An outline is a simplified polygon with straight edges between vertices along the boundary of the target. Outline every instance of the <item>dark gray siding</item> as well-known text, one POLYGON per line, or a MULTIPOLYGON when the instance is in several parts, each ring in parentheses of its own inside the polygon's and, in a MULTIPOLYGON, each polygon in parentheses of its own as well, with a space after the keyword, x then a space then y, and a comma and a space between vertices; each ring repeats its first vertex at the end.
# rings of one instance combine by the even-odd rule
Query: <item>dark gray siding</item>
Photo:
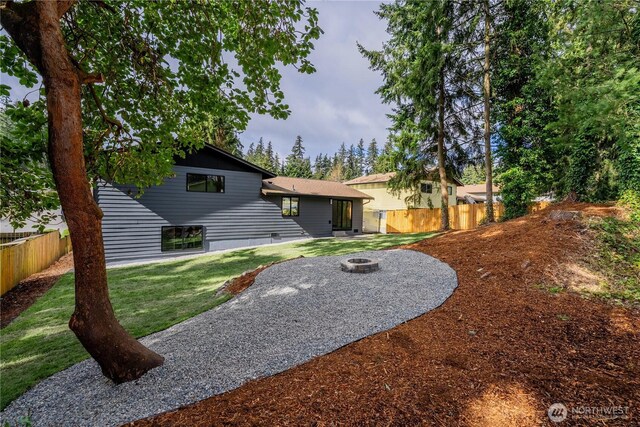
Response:
POLYGON ((353 231, 357 230, 358 234, 363 232, 363 199, 353 199, 353 203, 352 225, 353 231))
MULTIPOLYGON (((187 252, 161 252, 161 226, 200 225, 204 227, 205 236, 204 251, 270 243, 311 236, 318 237, 331 236, 331 199, 312 197, 302 197, 300 203, 300 217, 282 217, 280 207, 281 197, 261 197, 262 174, 258 173, 180 166, 175 166, 175 177, 166 179, 162 185, 147 189, 139 199, 135 197, 136 191, 134 187, 103 185, 96 188, 96 198, 104 213, 103 222, 104 245, 108 262, 179 255, 187 252), (186 172, 225 175, 225 193, 186 192, 186 172)), ((353 228, 362 230, 362 202, 354 199, 354 209, 353 228)))
MULTIPOLYGON (((312 236, 332 236, 332 224, 331 226, 332 211, 331 200, 327 198, 315 197, 301 197, 299 209, 300 215, 296 217, 289 218, 312 236)), ((281 197, 273 196, 266 198, 280 208, 281 206, 281 197)))

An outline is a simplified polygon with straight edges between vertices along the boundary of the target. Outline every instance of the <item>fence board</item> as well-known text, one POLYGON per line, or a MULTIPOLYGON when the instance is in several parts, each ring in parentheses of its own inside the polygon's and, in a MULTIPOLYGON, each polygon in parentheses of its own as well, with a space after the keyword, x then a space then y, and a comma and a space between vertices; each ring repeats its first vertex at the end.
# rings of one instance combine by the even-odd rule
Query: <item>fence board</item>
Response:
POLYGON ((24 279, 32 274, 42 271, 51 265, 61 257, 71 251, 71 241, 69 236, 62 238, 57 230, 46 234, 35 237, 13 244, 5 244, 0 250, 0 295, 3 295, 24 279))
MULTIPOLYGON (((393 210, 387 211, 387 217, 386 224, 388 233, 405 233, 438 231, 440 228, 440 222, 441 208, 434 209, 420 208, 421 209, 399 210, 393 210)), ((486 213, 484 204, 464 204, 464 205, 449 206, 449 225, 451 229, 460 230, 467 230, 475 228, 480 225, 485 218, 486 213)), ((504 214, 504 205, 500 203, 494 203, 494 214, 496 219, 500 219, 504 214)), ((530 212, 535 212, 545 208, 551 203, 547 202, 540 202, 535 204, 530 208, 530 212)))

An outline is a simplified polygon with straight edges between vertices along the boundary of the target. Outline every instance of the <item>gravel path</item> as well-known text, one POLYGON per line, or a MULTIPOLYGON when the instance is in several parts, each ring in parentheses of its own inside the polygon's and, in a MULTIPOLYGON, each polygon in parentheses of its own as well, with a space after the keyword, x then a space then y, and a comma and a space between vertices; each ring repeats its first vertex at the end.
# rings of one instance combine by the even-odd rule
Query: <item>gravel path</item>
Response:
POLYGON ((406 250, 389 250, 338 256, 297 259, 272 266, 259 274, 254 284, 239 296, 218 307, 165 330, 141 339, 143 343, 166 357, 165 364, 134 382, 115 385, 102 376, 97 365, 91 360, 80 363, 45 380, 7 407, 0 417, 3 422, 30 413, 35 426, 104 426, 117 425, 176 408, 238 387, 249 380, 278 373, 372 334, 389 329, 439 306, 449 297, 457 285, 456 273, 447 265, 422 253, 406 250), (381 271, 367 274, 353 274, 340 271, 339 261, 354 256, 381 259, 381 271))

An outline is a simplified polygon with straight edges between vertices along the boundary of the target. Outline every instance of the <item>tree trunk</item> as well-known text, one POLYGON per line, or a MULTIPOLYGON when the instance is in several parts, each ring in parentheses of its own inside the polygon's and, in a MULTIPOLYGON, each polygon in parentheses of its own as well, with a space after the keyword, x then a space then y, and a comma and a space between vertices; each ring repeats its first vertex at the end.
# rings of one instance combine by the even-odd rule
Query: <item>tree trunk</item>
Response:
POLYGON ((483 83, 484 101, 484 137, 485 159, 486 189, 486 218, 488 222, 495 222, 493 201, 492 180, 492 166, 490 124, 490 15, 489 0, 484 0, 485 24, 484 53, 484 79, 483 83))
POLYGON ((116 319, 109 299, 101 224, 102 212, 94 201, 88 180, 84 162, 81 107, 81 83, 78 70, 71 62, 61 33, 59 11, 56 2, 44 1, 35 3, 36 20, 41 59, 40 69, 44 82, 47 100, 49 139, 48 144, 49 158, 55 182, 72 240, 75 272, 75 310, 68 324, 84 347, 101 367, 103 374, 118 383, 138 378, 149 370, 162 364, 164 358, 149 350, 128 334, 116 319))
POLYGON ((444 136, 444 115, 445 103, 444 70, 442 67, 439 72, 438 107, 438 131, 437 140, 438 166, 440 182, 441 196, 441 230, 449 230, 449 223, 448 198, 449 200, 447 178, 445 165, 446 161, 445 157, 444 136))

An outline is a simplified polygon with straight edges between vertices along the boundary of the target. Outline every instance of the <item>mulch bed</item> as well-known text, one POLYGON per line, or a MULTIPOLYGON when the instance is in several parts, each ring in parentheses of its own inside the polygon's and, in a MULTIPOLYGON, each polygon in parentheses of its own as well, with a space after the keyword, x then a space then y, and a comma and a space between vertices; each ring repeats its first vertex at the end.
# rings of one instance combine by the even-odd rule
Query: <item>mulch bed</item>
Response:
MULTIPOLYGON (((616 306, 570 292, 551 293, 546 288, 563 264, 587 255, 590 243, 584 228, 578 221, 551 221, 546 210, 528 217, 463 232, 452 232, 407 247, 444 260, 458 272, 459 287, 440 308, 388 331, 367 338, 278 375, 249 382, 240 388, 181 409, 136 422, 135 426, 284 425, 455 425, 507 426, 552 425, 545 412, 552 403, 561 402, 570 409, 580 406, 599 407, 628 406, 630 419, 599 421, 592 418, 570 419, 562 425, 629 425, 640 421, 640 314, 636 308, 616 306)), ((566 204, 555 208, 580 210, 585 215, 612 215, 612 207, 566 204)))
POLYGON ((238 277, 232 279, 227 283, 223 286, 220 292, 227 292, 233 295, 237 295, 253 284, 257 275, 261 272, 267 268, 279 263, 289 261, 287 260, 272 262, 266 265, 262 265, 257 268, 253 270, 247 271, 238 277))
POLYGON ((17 285, 0 298, 0 328, 3 328, 13 321, 21 313, 32 305, 36 300, 50 289, 64 273, 73 268, 73 255, 70 253, 65 255, 48 268, 38 273, 34 274, 23 280, 17 285))

